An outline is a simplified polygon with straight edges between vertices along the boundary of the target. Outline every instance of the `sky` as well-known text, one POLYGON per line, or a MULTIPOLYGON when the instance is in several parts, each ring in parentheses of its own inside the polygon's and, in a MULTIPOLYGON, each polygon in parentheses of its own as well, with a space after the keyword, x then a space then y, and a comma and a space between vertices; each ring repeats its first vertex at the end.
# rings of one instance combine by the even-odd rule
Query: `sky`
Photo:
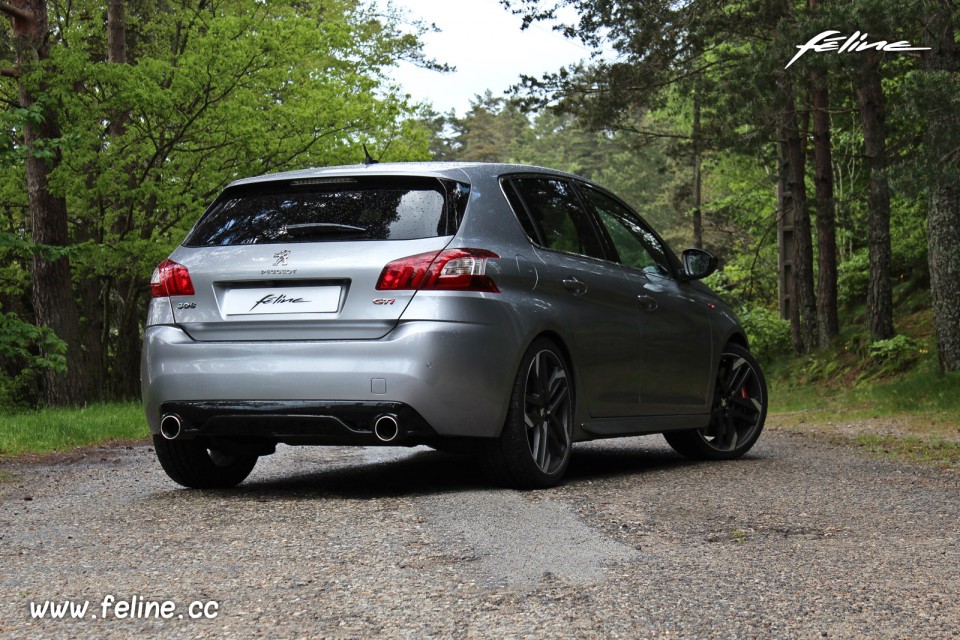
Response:
POLYGON ((501 95, 524 74, 534 76, 589 58, 590 52, 577 41, 566 38, 543 24, 536 24, 525 30, 521 30, 522 17, 513 15, 496 0, 393 0, 394 5, 407 11, 409 18, 435 24, 441 32, 425 34, 422 39, 426 56, 455 67, 456 72, 445 74, 421 69, 403 61, 392 76, 414 100, 430 102, 436 112, 446 113, 453 108, 461 116, 468 110, 470 101, 488 89, 496 96, 501 95))

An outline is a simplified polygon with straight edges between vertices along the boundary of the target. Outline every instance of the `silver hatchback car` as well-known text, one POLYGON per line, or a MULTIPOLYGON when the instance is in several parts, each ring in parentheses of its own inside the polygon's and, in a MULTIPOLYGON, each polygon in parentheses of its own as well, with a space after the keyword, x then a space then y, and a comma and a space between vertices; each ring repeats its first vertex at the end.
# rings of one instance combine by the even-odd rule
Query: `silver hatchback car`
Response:
POLYGON ((195 488, 229 487, 245 480, 260 456, 274 453, 276 445, 420 445, 477 452, 496 481, 520 488, 550 487, 563 479, 574 441, 662 433, 677 452, 700 459, 732 459, 750 450, 761 433, 768 405, 762 370, 748 350, 746 336, 730 308, 698 280, 715 270, 716 258, 701 250, 686 250, 679 259, 641 218, 613 194, 579 177, 539 167, 472 163, 397 163, 296 171, 235 181, 212 204, 182 243, 154 272, 142 356, 143 403, 161 466, 176 483, 195 488))

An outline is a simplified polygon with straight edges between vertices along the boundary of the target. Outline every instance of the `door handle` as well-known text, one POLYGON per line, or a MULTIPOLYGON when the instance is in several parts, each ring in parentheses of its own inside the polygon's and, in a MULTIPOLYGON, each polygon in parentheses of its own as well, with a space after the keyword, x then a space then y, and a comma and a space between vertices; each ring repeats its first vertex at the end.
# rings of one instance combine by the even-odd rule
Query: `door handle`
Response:
POLYGON ((642 295, 638 295, 638 300, 644 310, 649 311, 653 311, 658 308, 658 304, 655 298, 645 294, 640 294, 642 295))
POLYGON ((586 284, 574 277, 562 279, 563 286, 575 296, 579 296, 584 294, 587 292, 588 288, 586 284))

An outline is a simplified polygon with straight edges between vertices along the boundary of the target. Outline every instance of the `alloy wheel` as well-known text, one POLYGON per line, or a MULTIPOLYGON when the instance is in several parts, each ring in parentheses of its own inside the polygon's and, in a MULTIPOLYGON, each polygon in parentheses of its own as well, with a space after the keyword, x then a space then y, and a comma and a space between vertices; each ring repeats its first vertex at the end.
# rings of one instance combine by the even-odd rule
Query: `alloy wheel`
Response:
POLYGON ((699 433, 704 441, 712 448, 718 451, 734 451, 739 444, 748 440, 762 427, 765 403, 764 388, 761 377, 748 359, 737 353, 724 352, 721 357, 717 378, 710 425, 699 433))
POLYGON ((571 445, 572 401, 570 383, 562 361, 556 354, 549 350, 541 350, 532 359, 526 378, 523 413, 529 450, 537 467, 545 474, 553 474, 564 465, 571 445))

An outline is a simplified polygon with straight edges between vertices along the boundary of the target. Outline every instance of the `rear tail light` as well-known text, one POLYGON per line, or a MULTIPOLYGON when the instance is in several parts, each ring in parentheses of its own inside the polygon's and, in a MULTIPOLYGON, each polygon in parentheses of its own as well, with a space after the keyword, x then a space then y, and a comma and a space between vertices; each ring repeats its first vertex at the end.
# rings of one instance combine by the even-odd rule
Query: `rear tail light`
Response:
POLYGON ((376 287, 377 290, 451 290, 499 293, 499 289, 493 279, 485 274, 488 259, 496 259, 500 256, 490 251, 481 249, 453 249, 439 252, 432 252, 406 257, 387 264, 382 271, 376 287))
POLYGON ((185 266, 168 259, 162 262, 155 270, 150 281, 151 295, 155 298, 173 296, 193 296, 195 292, 188 270, 185 266))

